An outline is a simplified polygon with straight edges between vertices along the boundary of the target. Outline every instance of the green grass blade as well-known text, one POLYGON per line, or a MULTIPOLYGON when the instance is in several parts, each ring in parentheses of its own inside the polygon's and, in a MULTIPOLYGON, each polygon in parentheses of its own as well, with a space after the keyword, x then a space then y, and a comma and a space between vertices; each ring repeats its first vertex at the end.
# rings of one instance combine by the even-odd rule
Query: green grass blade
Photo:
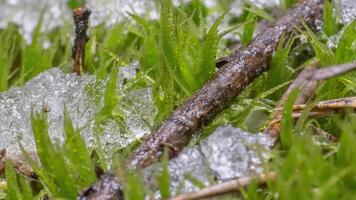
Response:
POLYGON ((5 168, 7 183, 7 198, 5 199, 12 200, 22 200, 20 190, 18 187, 18 185, 16 173, 11 162, 7 161, 5 164, 6 170, 5 168))
POLYGON ((284 8, 287 9, 291 7, 291 6, 295 4, 296 1, 294 0, 280 0, 281 4, 281 6, 282 4, 284 8))
POLYGON ((65 160, 64 155, 60 151, 56 150, 50 139, 48 131, 47 119, 45 114, 33 114, 32 112, 31 118, 32 124, 32 128, 35 140, 38 156, 42 166, 45 176, 49 176, 48 178, 53 180, 57 187, 57 189, 50 192, 56 197, 70 198, 71 199, 75 198, 77 194, 77 189, 72 175, 69 170, 65 160))
POLYGON ((278 45, 277 49, 269 63, 270 68, 267 74, 267 85, 266 83, 267 88, 272 88, 284 82, 288 81, 291 77, 293 73, 291 69, 287 67, 288 56, 289 54, 295 39, 293 38, 289 38, 286 42, 286 39, 283 35, 278 45))
POLYGON ((257 16, 252 12, 250 12, 247 16, 245 25, 244 26, 243 34, 242 35, 240 41, 241 39, 242 44, 247 45, 252 39, 254 34, 257 18, 257 16))
POLYGON ((273 18, 269 13, 262 9, 251 3, 247 2, 247 6, 245 6, 242 8, 250 13, 254 13, 257 16, 261 17, 273 23, 274 22, 275 22, 274 16, 273 18))
POLYGON ((91 161, 90 156, 85 143, 78 131, 74 129, 72 122, 67 112, 65 110, 64 115, 64 131, 66 136, 65 139, 65 155, 68 159, 74 170, 77 175, 78 173, 77 185, 81 188, 87 187, 88 185, 92 183, 96 180, 96 176, 94 166, 91 161))
POLYGON ((356 61, 356 43, 355 45, 356 37, 356 20, 355 20, 349 24, 345 29, 340 40, 336 50, 335 55, 336 63, 341 64, 343 63, 354 62, 356 61))
POLYGON ((74 9, 85 5, 86 1, 84 0, 66 0, 67 4, 69 8, 74 9))
POLYGON ((162 163, 162 170, 160 176, 158 177, 160 193, 162 198, 165 199, 170 197, 170 178, 168 168, 168 150, 166 147, 162 158, 161 165, 162 163))
POLYGON ((317 37, 305 22, 303 22, 303 25, 306 31, 304 33, 308 38, 315 52, 317 58, 321 66, 329 66, 335 64, 335 56, 331 49, 329 49, 326 45, 319 41, 317 37))
POLYGON ((290 147, 293 143, 293 136, 294 130, 293 132, 294 127, 293 123, 292 112, 293 106, 296 99, 298 97, 299 91, 297 88, 290 93, 289 97, 288 97, 283 110, 281 125, 281 142, 284 147, 290 147))
POLYGON ((337 33, 338 27, 336 19, 333 15, 334 2, 332 1, 326 0, 324 4, 323 19, 324 24, 323 25, 323 29, 324 31, 329 37, 337 33))
MULTIPOLYGON (((209 79, 215 72, 215 66, 217 50, 217 47, 220 40, 220 37, 218 33, 218 28, 225 16, 226 12, 219 17, 211 27, 208 32, 201 48, 201 57, 200 55, 201 62, 198 73, 194 76, 197 77, 199 81, 197 85, 199 87, 209 79)), ((196 89, 198 88, 193 88, 196 89)))
POLYGON ((145 186, 143 184, 139 176, 137 175, 138 173, 131 171, 128 170, 125 174, 124 189, 123 188, 124 192, 125 199, 132 200, 144 200, 146 196, 145 186))

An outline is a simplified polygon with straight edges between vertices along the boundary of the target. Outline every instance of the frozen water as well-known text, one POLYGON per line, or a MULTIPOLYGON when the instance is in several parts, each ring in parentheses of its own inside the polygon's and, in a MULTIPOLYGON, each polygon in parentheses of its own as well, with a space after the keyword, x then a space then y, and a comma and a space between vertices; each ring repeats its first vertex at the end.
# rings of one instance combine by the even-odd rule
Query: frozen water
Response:
MULTIPOLYGON (((0 24, 0 28, 5 28, 10 21, 20 26, 20 32, 24 35, 26 42, 31 42, 31 36, 40 18, 42 12, 44 13, 42 31, 47 31, 67 23, 72 24, 72 12, 68 7, 65 0, 45 0, 45 4, 43 0, 0 0, 0 7, 1 13, 0 24)), ((148 17, 153 18, 158 18, 158 13, 155 9, 154 1, 132 0, 87 0, 87 5, 92 11, 90 22, 91 27, 103 23, 109 26, 127 17, 129 12, 132 12, 140 14, 147 14, 148 17)), ((251 2, 261 7, 272 7, 279 4, 279 0, 251 0, 251 2)), ((232 13, 238 15, 242 13, 242 0, 235 0, 230 5, 232 13)), ((220 1, 214 0, 208 0, 203 2, 210 8, 218 5, 220 1)), ((213 21, 222 13, 214 13, 211 21, 213 21)), ((177 0, 172 1, 177 5, 181 1, 177 0)), ((188 2, 188 0, 184 0, 183 2, 188 2)))
POLYGON ((339 4, 340 4, 341 12, 340 10, 341 16, 341 20, 342 22, 347 24, 352 22, 356 17, 356 1, 354 0, 341 0, 337 1, 334 1, 339 4))
MULTIPOLYGON (((170 179, 170 190, 172 194, 178 194, 184 192, 191 192, 199 189, 199 187, 195 185, 191 182, 191 178, 198 180, 205 185, 209 185, 209 168, 207 167, 205 158, 201 151, 199 146, 186 147, 177 158, 173 159, 168 162, 168 168, 170 179)), ((158 163, 147 168, 143 172, 147 182, 154 183, 155 173, 161 171, 161 167, 158 163)))
MULTIPOLYGON (((356 1, 354 0, 338 0, 340 1, 335 1, 337 5, 338 4, 339 4, 341 8, 341 17, 340 22, 343 23, 348 24, 355 20, 356 16, 356 1)), ((345 25, 338 33, 328 38, 327 45, 329 48, 333 49, 337 47, 341 37, 344 32, 345 28, 345 25)))
POLYGON ((154 1, 132 0, 87 0, 87 6, 92 9, 91 24, 94 26, 104 22, 108 25, 114 24, 126 17, 128 13, 136 13, 140 14, 147 13, 150 17, 155 18, 158 14, 152 9, 154 6, 154 1))
POLYGON ((340 40, 344 32, 345 28, 344 26, 344 28, 340 30, 337 34, 332 36, 328 38, 327 43, 326 43, 328 48, 333 49, 335 49, 337 47, 340 40))
POLYGON ((218 180, 227 180, 235 177, 239 177, 262 172, 261 162, 261 158, 267 158, 266 150, 273 145, 273 141, 264 133, 252 134, 230 126, 223 126, 216 129, 214 133, 201 143, 201 149, 212 171, 214 171, 218 176, 218 180))
POLYGON ((6 27, 9 22, 15 23, 20 26, 20 31, 24 36, 27 42, 31 41, 31 35, 35 28, 35 27, 39 20, 42 13, 46 7, 48 9, 44 13, 42 30, 50 30, 67 22, 71 22, 72 17, 68 8, 64 0, 46 0, 45 3, 41 0, 2 0, 0 3, 1 16, 0 21, 0 28, 6 27))
MULTIPOLYGON (((66 0, 46 0, 44 4, 42 0, 0 0, 0 8, 2 17, 0 19, 0 28, 5 28, 10 21, 20 26, 20 31, 29 43, 31 40, 31 35, 36 25, 40 18, 42 12, 44 11, 44 18, 42 29, 45 30, 51 30, 66 23, 72 23, 72 14, 66 3, 66 0)), ((154 7, 154 1, 130 0, 87 0, 87 6, 92 9, 93 13, 90 22, 92 27, 103 22, 110 26, 126 17, 128 12, 135 12, 139 14, 146 14, 152 18, 157 18, 158 14, 154 7)), ((348 23, 355 19, 356 11, 356 0, 336 0, 335 2, 340 6, 342 19, 341 19, 344 23, 348 23)), ((278 6, 280 2, 279 0, 251 0, 250 2, 261 7, 271 7, 278 6)), ((242 11, 242 0, 233 0, 230 5, 231 8, 230 13, 236 15, 240 15, 242 11)), ((220 2, 216 0, 208 0, 203 2, 210 8, 217 6, 220 2)), ((219 13, 212 13, 212 21, 218 17, 219 13)), ((179 0, 174 0, 174 4, 178 4, 179 0)), ((184 0, 183 2, 188 2, 188 0, 184 0)))
MULTIPOLYGON (((97 128, 95 122, 95 117, 100 111, 103 106, 103 95, 106 88, 107 80, 101 80, 89 75, 77 76, 74 74, 65 74, 56 67, 42 73, 25 84, 24 86, 13 88, 6 92, 0 93, 0 149, 6 148, 10 153, 15 154, 19 153, 18 140, 28 151, 34 151, 35 149, 32 133, 30 118, 31 109, 38 112, 44 109, 48 112, 49 130, 52 140, 60 142, 63 141, 63 115, 64 107, 66 107, 74 125, 78 128, 88 144, 93 146, 94 136, 94 132, 97 128)), ((150 88, 145 88, 129 91, 122 94, 123 86, 123 79, 132 78, 132 73, 137 66, 134 64, 128 67, 122 67, 118 75, 118 83, 122 97, 119 107, 112 111, 121 110, 126 121, 122 122, 128 129, 129 133, 123 131, 120 127, 117 119, 109 119, 100 124, 104 130, 100 136, 100 143, 103 143, 105 152, 111 152, 113 147, 117 148, 124 147, 136 139, 142 137, 145 133, 149 132, 155 111, 150 88)))
MULTIPOLYGON (((30 43, 33 30, 34 31, 35 27, 39 20, 42 12, 44 11, 42 31, 47 31, 67 23, 72 23, 72 12, 68 7, 66 1, 68 0, 45 0, 47 1, 39 0, 0 0, 0 9, 1 13, 0 24, 0 28, 6 27, 9 22, 19 25, 20 31, 24 36, 26 41, 30 43)), ((153 12, 153 1, 132 0, 87 0, 87 6, 92 9, 92 13, 90 22, 92 27, 104 22, 108 25, 111 25, 127 16, 128 12, 135 12, 139 14, 148 13, 153 17, 157 16, 157 13, 153 12)))
MULTIPOLYGON (((198 180, 206 186, 215 181, 223 181, 242 176, 254 175, 263 171, 262 163, 267 160, 270 149, 275 141, 267 135, 262 133, 252 134, 231 126, 221 126, 214 131, 208 138, 200 142, 200 144, 185 148, 179 155, 168 163, 168 170, 170 173, 171 185, 170 185, 172 193, 181 193, 195 191, 199 188, 187 179, 187 174, 198 180)), ((144 174, 148 182, 152 182, 152 175, 154 170, 161 170, 158 163, 145 169, 144 174)))

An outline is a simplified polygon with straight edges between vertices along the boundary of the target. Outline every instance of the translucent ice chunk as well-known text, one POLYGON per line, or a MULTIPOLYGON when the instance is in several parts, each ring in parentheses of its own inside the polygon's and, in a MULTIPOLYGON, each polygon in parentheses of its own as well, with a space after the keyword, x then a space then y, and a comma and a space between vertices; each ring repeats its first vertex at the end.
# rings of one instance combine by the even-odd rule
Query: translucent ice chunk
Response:
MULTIPOLYGON (((268 153, 274 142, 274 140, 264 133, 252 134, 231 126, 221 126, 214 131, 210 136, 199 144, 191 147, 187 147, 175 158, 169 161, 168 170, 170 173, 170 187, 172 194, 180 192, 181 193, 195 191, 199 188, 184 177, 188 174, 198 180, 206 186, 213 181, 222 181, 243 176, 254 175, 263 171, 262 164, 268 157, 268 153)), ((145 169, 144 174, 147 182, 152 182, 152 174, 155 169, 160 171, 160 164, 156 164, 145 169)))
MULTIPOLYGON (((200 150, 200 146, 192 146, 183 150, 177 158, 171 160, 168 164, 168 168, 170 179, 170 188, 171 194, 185 193, 195 191, 200 188, 196 185, 195 185, 190 181, 192 178, 198 180, 205 185, 210 185, 208 180, 209 174, 208 168, 206 165, 204 157, 200 150)), ((161 171, 161 167, 159 163, 146 168, 143 172, 147 182, 152 183, 155 177, 153 172, 161 171)))
MULTIPOLYGON (((36 112, 45 109, 48 115, 49 131, 52 141, 63 142, 63 113, 65 106, 74 124, 81 132, 88 145, 93 145, 94 139, 94 132, 97 128, 95 124, 95 117, 103 106, 103 98, 106 87, 107 80, 100 80, 90 75, 77 76, 74 74, 65 74, 56 67, 42 73, 28 82, 22 87, 13 88, 0 94, 0 149, 4 148, 12 154, 19 154, 18 141, 29 151, 35 151, 30 118, 30 114, 32 109, 36 112)), ((106 152, 111 152, 114 148, 122 148, 150 131, 150 126, 156 111, 153 102, 150 88, 142 88, 129 91, 123 94, 123 99, 118 106, 122 107, 125 121, 121 123, 125 124, 130 133, 124 132, 119 127, 117 121, 108 119, 103 124, 104 131, 100 136, 100 141, 103 145, 106 152)), ((137 68, 137 64, 121 68, 118 79, 119 91, 123 86, 122 80, 125 78, 131 79, 135 74, 128 76, 126 71, 131 71, 137 68)))
POLYGON ((341 20, 342 22, 347 24, 352 22, 356 17, 356 1, 354 0, 339 0, 334 2, 337 4, 340 4, 341 12, 340 10, 341 16, 341 20))
POLYGON ((211 169, 219 176, 218 179, 223 180, 259 173, 262 171, 261 163, 263 159, 267 157, 266 151, 273 145, 273 141, 264 133, 252 134, 231 126, 221 126, 211 135, 205 140, 201 142, 201 149, 211 169))

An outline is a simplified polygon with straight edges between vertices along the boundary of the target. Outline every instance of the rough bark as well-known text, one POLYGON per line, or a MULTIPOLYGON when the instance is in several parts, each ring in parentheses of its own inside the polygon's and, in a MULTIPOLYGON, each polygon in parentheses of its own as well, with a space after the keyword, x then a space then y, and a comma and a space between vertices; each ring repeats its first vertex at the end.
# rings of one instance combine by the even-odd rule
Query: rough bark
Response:
POLYGON ((4 174, 5 173, 5 169, 6 155, 6 151, 7 150, 3 149, 1 150, 0 151, 0 176, 4 174))
POLYGON ((89 38, 87 34, 88 25, 89 19, 91 12, 88 8, 82 7, 73 10, 73 14, 75 26, 76 27, 74 45, 72 51, 72 56, 74 60, 74 71, 77 75, 81 75, 83 70, 85 57, 85 46, 89 38))
MULTIPOLYGON (((282 114, 282 110, 277 108, 283 107, 287 99, 290 94, 294 89, 299 88, 300 92, 297 98, 296 102, 301 103, 306 103, 312 96, 316 88, 316 81, 312 80, 309 80, 309 77, 314 74, 315 71, 317 71, 318 64, 317 62, 313 62, 299 74, 293 82, 287 89, 278 103, 275 110, 272 115, 272 119, 280 118, 282 114)), ((251 184, 251 181, 256 179, 256 177, 252 177, 248 176, 250 177, 245 177, 233 179, 233 180, 206 187, 199 191, 185 194, 172 198, 172 200, 193 200, 210 198, 215 197, 226 194, 229 194, 237 192, 242 188, 247 186, 251 184)), ((258 175, 258 179, 259 185, 265 184, 267 180, 274 181, 277 175, 276 172, 270 172, 270 173, 258 175)), ((276 123, 271 123, 265 131, 268 134, 278 137, 280 128, 280 122, 276 123), (274 134, 270 133, 273 132, 274 134)))
POLYGON ((323 0, 306 0, 290 10, 274 25, 255 38, 249 45, 231 56, 230 62, 220 69, 214 77, 174 112, 170 116, 158 129, 148 136, 130 158, 128 164, 133 167, 139 168, 143 168, 155 162, 162 154, 165 146, 169 147, 169 157, 175 157, 189 142, 193 133, 201 128, 212 120, 214 116, 228 106, 245 87, 268 68, 267 63, 277 48, 278 42, 282 35, 286 37, 290 36, 295 27, 302 27, 301 25, 303 20, 315 29, 317 21, 322 20, 323 0))
POLYGON ((79 198, 77 199, 86 200, 94 200, 98 199, 103 200, 108 200, 121 199, 125 198, 123 196, 122 187, 118 182, 115 176, 116 175, 110 174, 109 173, 101 176, 101 180, 88 188, 87 190, 83 191, 79 198))

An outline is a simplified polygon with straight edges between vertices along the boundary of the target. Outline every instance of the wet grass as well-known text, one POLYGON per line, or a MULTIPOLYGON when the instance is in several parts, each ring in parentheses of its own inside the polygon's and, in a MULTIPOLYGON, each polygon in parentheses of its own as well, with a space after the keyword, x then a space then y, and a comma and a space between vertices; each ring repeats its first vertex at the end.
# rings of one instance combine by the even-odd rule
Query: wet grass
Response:
MULTIPOLYGON (((153 88, 153 94, 158 113, 155 117, 156 126, 177 106, 199 88, 216 72, 215 65, 216 58, 231 50, 220 47, 233 42, 223 36, 226 31, 218 28, 228 14, 223 14, 207 26, 210 11, 198 0, 177 7, 167 0, 160 5, 160 19, 154 20, 132 13, 127 20, 107 28, 103 25, 91 28, 90 35, 91 39, 87 45, 86 72, 101 78, 111 77, 104 96, 104 107, 96 118, 96 123, 100 124, 107 119, 115 118, 125 131, 123 115, 113 109, 119 104, 122 96, 116 93, 116 78, 117 68, 138 60, 141 67, 136 78, 129 83, 127 89, 149 86, 153 88)), ((353 112, 320 119, 305 119, 294 125, 291 116, 291 106, 295 98, 291 95, 283 113, 281 144, 276 147, 272 154, 273 160, 268 163, 267 169, 277 171, 279 175, 275 182, 271 182, 262 190, 256 190, 258 185, 254 184, 241 192, 244 199, 353 199, 356 194, 356 117, 353 112), (322 142, 312 135, 311 124, 339 137, 339 143, 322 142)), ((218 125, 231 124, 255 132, 263 129, 268 117, 287 85, 304 65, 300 64, 312 59, 318 59, 322 66, 356 61, 356 20, 349 24, 338 24, 333 13, 333 4, 326 0, 325 6, 324 25, 318 33, 314 33, 306 27, 306 31, 296 30, 294 37, 282 40, 270 63, 270 70, 260 77, 241 94, 231 106, 224 111, 200 133, 200 138, 207 137, 218 125), (343 30, 337 48, 327 48, 327 38, 343 30), (297 49, 310 49, 301 56, 296 54, 297 49), (299 42, 307 37, 307 43, 299 42)), ((40 198, 44 193, 52 199, 75 199, 77 193, 96 180, 95 165, 100 165, 105 168, 99 159, 103 153, 100 149, 88 150, 82 138, 71 122, 70 117, 65 114, 65 141, 63 145, 54 144, 49 139, 45 113, 32 114, 32 123, 40 164, 32 160, 24 150, 24 155, 38 176, 41 187, 34 190, 33 183, 14 171, 9 161, 6 165, 7 188, 0 188, 0 199, 5 196, 9 199, 25 199, 40 198)), ((70 24, 48 33, 40 32, 42 23, 40 19, 34 33, 31 44, 27 44, 14 25, 10 25, 4 30, 0 30, 0 91, 4 91, 12 87, 21 85, 38 74, 51 67, 58 67, 69 73, 72 67, 70 38, 73 28, 70 24), (50 47, 44 47, 42 42, 50 40, 50 47)), ((355 96, 356 90, 355 71, 320 83, 315 98, 317 100, 355 96)), ((236 21, 243 22, 238 26, 230 23, 227 29, 241 36, 241 42, 246 45, 253 37, 256 22, 264 18, 274 21, 266 11, 246 3, 246 11, 236 21)), ((144 199, 146 192, 140 177, 137 173, 119 169, 118 173, 122 177, 126 199, 144 199)), ((170 196, 168 171, 164 170, 158 176, 159 190, 164 198, 170 196)), ((294 0, 283 0, 282 5, 286 8, 293 4, 294 0)), ((136 144, 121 151, 125 158, 136 144)), ((202 185, 193 176, 188 180, 200 187, 202 185)), ((69 1, 70 6, 75 7, 84 2, 69 1)), ((167 160, 163 159, 162 166, 166 170, 167 160)))

